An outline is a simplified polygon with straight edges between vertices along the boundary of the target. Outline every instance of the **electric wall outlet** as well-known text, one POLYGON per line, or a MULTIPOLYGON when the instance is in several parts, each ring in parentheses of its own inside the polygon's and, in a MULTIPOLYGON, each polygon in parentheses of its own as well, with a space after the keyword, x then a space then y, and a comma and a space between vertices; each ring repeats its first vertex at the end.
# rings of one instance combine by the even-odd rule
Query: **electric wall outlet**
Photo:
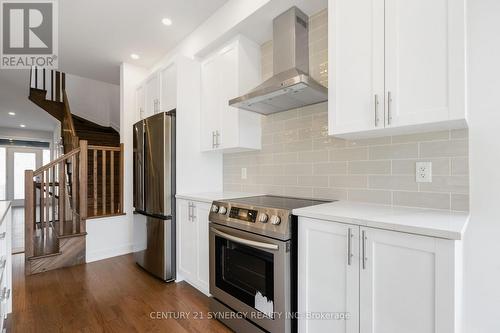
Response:
POLYGON ((430 162, 416 162, 416 182, 419 183, 428 183, 432 182, 432 163, 430 162))
POLYGON ((241 179, 246 180, 247 178, 247 168, 241 168, 241 179))

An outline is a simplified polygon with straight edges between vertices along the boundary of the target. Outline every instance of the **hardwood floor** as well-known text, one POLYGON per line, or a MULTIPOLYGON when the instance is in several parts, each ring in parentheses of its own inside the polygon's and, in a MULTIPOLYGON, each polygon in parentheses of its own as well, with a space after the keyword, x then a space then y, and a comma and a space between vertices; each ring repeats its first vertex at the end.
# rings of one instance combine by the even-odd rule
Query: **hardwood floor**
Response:
POLYGON ((194 319, 194 313, 200 312, 207 316, 209 299, 185 282, 177 283, 165 283, 149 275, 136 265, 131 254, 87 264, 47 272, 26 277, 24 275, 24 254, 18 254, 13 257, 13 312, 9 319, 10 332, 161 332, 178 333, 198 332, 202 333, 221 332, 231 332, 227 327, 215 320, 203 319, 194 319), (158 316, 157 312, 163 312, 165 316, 174 316, 179 319, 151 319, 158 316), (184 319, 177 317, 184 312, 188 318, 184 319))

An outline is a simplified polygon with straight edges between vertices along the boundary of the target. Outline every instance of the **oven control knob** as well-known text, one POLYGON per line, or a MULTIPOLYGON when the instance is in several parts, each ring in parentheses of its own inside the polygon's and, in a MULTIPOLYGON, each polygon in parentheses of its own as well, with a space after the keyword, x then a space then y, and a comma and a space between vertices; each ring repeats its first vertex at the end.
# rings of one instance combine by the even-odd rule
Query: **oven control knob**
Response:
POLYGON ((273 217, 272 215, 270 222, 271 220, 271 224, 275 225, 279 225, 281 222, 281 220, 279 216, 275 215, 273 217))
POLYGON ((268 219, 268 215, 265 213, 261 213, 263 214, 260 214, 259 218, 259 222, 263 223, 267 223, 268 219))
POLYGON ((213 204, 211 208, 211 210, 213 213, 217 213, 219 211, 219 207, 217 205, 213 204))
POLYGON ((224 215, 226 214, 227 210, 227 208, 223 206, 220 206, 219 211, 218 210, 219 214, 224 215))

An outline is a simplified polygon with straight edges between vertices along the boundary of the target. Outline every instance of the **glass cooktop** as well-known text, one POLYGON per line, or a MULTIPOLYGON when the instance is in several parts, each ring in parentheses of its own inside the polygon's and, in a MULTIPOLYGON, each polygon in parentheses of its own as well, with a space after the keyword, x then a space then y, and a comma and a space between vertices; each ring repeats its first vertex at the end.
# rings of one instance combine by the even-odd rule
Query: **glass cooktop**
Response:
POLYGON ((249 197, 230 199, 226 201, 233 203, 239 203, 243 204, 268 208, 282 209, 291 210, 299 208, 317 205, 327 203, 332 201, 317 200, 313 199, 307 199, 288 197, 265 195, 261 196, 249 197))

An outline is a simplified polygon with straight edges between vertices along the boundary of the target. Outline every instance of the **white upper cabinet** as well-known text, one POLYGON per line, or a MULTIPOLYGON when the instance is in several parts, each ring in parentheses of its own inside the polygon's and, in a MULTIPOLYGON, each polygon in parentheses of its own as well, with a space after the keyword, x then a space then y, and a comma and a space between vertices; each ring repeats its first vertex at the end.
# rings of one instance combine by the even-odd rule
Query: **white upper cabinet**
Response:
POLYGON ((148 78, 145 83, 145 117, 151 116, 159 111, 160 93, 160 77, 158 73, 155 73, 148 78))
POLYGON ((177 75, 176 71, 177 67, 175 63, 173 63, 160 71, 160 94, 159 111, 169 111, 176 108, 177 104, 177 75))
POLYGON ((329 128, 330 134, 348 133, 354 131, 366 131, 384 127, 384 4, 384 0, 334 0, 329 2, 329 42, 329 74, 332 78, 329 82, 329 128))
POLYGON ((141 84, 136 90, 136 109, 138 110, 140 119, 143 119, 145 116, 145 93, 144 88, 141 84))
POLYGON ((235 152, 249 150, 256 150, 261 148, 261 115, 229 106, 229 100, 244 94, 257 86, 260 82, 260 46, 242 36, 238 36, 237 38, 205 59, 202 64, 201 73, 201 151, 210 151, 221 150, 225 152, 235 152))
POLYGON ((222 156, 218 154, 205 154, 200 151, 201 115, 200 109, 201 101, 201 66, 199 61, 184 56, 178 55, 142 82, 136 89, 136 108, 141 120, 156 113, 176 109, 176 183, 177 193, 192 193, 218 191, 222 191, 222 156), (212 175, 207 178, 207 174, 212 175))
POLYGON ((445 0, 424 0, 411 2, 399 0, 377 0, 371 1, 329 0, 329 72, 331 76, 329 95, 329 134, 349 138, 376 136, 462 127, 466 126, 465 74, 466 70, 465 46, 466 38, 464 0, 451 1, 445 0))
POLYGON ((177 97, 178 93, 177 88, 178 83, 177 80, 177 65, 175 62, 156 72, 146 79, 143 85, 138 88, 138 93, 142 88, 144 97, 140 97, 144 100, 144 110, 141 116, 141 119, 163 111, 169 111, 177 107, 177 97))

